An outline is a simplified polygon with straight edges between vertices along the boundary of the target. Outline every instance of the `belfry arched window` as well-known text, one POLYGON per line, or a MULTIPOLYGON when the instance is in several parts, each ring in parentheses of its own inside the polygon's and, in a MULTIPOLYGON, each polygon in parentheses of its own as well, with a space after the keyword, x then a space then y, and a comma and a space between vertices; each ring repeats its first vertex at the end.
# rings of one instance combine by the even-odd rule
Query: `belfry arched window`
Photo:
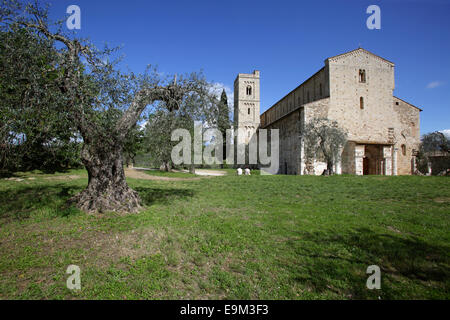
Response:
POLYGON ((249 86, 247 86, 246 91, 247 95, 252 95, 252 88, 249 84, 249 86))
POLYGON ((366 81, 366 71, 363 69, 359 69, 359 82, 361 83, 365 83, 366 81))

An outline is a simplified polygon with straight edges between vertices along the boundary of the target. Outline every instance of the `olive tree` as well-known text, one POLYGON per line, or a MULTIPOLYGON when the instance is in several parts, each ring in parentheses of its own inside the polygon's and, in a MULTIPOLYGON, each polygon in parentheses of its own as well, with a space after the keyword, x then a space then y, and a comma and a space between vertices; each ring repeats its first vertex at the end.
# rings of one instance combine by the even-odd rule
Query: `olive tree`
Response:
MULTIPOLYGON (((218 126, 219 101, 212 89, 212 84, 205 84, 208 94, 203 95, 193 94, 188 94, 175 111, 167 108, 166 102, 160 102, 149 116, 146 124, 144 144, 150 154, 153 161, 161 163, 161 168, 166 171, 170 171, 173 165, 171 158, 172 148, 179 142, 171 140, 173 131, 177 129, 186 129, 193 138, 194 134, 194 126, 201 126, 202 133, 209 128, 218 126)), ((195 173, 195 164, 187 164, 191 173, 195 173)), ((194 142, 191 138, 191 153, 194 151, 194 142)), ((194 156, 191 154, 191 160, 194 156)))
POLYGON ((80 165, 79 155, 80 143, 73 124, 64 112, 58 112, 63 108, 64 98, 59 88, 54 85, 54 80, 63 73, 62 67, 58 66, 58 53, 48 40, 38 37, 29 30, 16 26, 6 30, 0 30, 0 171, 7 173, 37 169, 51 172, 80 165))
POLYGON ((311 168, 313 161, 319 157, 323 157, 327 165, 328 174, 334 174, 333 166, 340 160, 342 148, 343 148, 347 140, 347 134, 343 129, 339 127, 336 121, 331 121, 325 118, 315 118, 305 124, 301 133, 301 137, 304 144, 305 155, 308 173, 312 173, 311 168))
MULTIPOLYGON (((125 74, 117 70, 114 63, 108 58, 113 56, 114 50, 107 48, 99 50, 86 40, 80 39, 63 31, 61 21, 53 24, 49 21, 47 11, 36 4, 22 4, 16 1, 4 1, 4 6, 0 12, 0 29, 6 32, 21 28, 48 42, 57 52, 58 60, 55 65, 61 72, 56 72, 52 82, 53 88, 58 88, 64 102, 58 112, 66 115, 79 134, 83 142, 81 153, 81 160, 88 173, 88 186, 70 200, 79 208, 87 212, 121 211, 136 212, 141 209, 141 200, 137 192, 128 187, 125 179, 122 156, 127 136, 134 127, 146 108, 158 101, 163 101, 169 111, 177 110, 187 95, 203 96, 208 94, 206 82, 202 76, 194 73, 186 76, 180 76, 176 82, 172 77, 163 77, 153 69, 148 69, 144 75, 125 74)), ((35 74, 36 79, 43 75, 35 74)))
POLYGON ((422 173, 427 173, 431 167, 434 174, 438 174, 442 171, 450 168, 450 161, 448 156, 435 157, 434 160, 432 156, 439 153, 443 155, 450 153, 450 139, 445 136, 442 132, 437 131, 426 134, 422 136, 417 156, 417 166, 418 170, 422 173))

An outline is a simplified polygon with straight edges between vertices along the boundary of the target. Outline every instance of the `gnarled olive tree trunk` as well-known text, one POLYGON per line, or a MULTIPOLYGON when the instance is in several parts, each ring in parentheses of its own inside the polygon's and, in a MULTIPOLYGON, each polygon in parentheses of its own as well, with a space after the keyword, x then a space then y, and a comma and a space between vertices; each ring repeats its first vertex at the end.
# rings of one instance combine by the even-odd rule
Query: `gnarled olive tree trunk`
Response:
POLYGON ((89 145, 85 144, 81 154, 82 161, 88 172, 88 185, 85 190, 73 197, 70 202, 75 203, 78 208, 86 212, 94 213, 95 212, 128 212, 132 213, 137 212, 142 208, 141 204, 141 200, 137 192, 130 188, 126 182, 124 171, 121 146, 111 146, 107 148, 102 147, 100 151, 89 145))
POLYGON ((173 83, 168 83, 155 72, 141 76, 125 75, 114 69, 112 64, 104 62, 106 55, 110 55, 114 50, 107 49, 100 51, 85 41, 68 37, 60 32, 62 28, 55 27, 55 32, 49 30, 47 10, 36 3, 23 5, 14 1, 2 14, 8 19, 4 21, 17 21, 18 25, 39 34, 49 41, 52 45, 57 43, 63 47, 57 50, 58 60, 45 77, 54 78, 54 86, 60 89, 66 102, 64 110, 77 128, 84 142, 81 158, 88 172, 89 180, 87 188, 69 200, 85 212, 104 212, 108 211, 137 212, 143 207, 138 194, 126 184, 123 164, 122 151, 126 137, 135 125, 146 107, 157 101, 163 102, 169 113, 178 109, 187 96, 197 103, 210 101, 208 88, 203 78, 193 74, 187 78, 180 78, 178 83, 175 75, 173 83), (114 118, 122 111, 120 118, 114 118), (89 66, 85 67, 84 59, 89 66))

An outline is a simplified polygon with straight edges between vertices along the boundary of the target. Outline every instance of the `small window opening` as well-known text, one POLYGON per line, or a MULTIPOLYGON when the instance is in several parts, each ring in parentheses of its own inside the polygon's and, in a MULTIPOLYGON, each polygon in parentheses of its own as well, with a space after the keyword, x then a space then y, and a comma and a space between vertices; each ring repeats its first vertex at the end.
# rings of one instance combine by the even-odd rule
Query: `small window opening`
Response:
POLYGON ((365 83, 366 81, 366 71, 364 69, 360 69, 359 72, 359 82, 361 83, 365 83))
POLYGON ((403 143, 401 146, 402 155, 405 156, 406 156, 406 147, 403 143))
POLYGON ((364 109, 364 98, 362 97, 360 97, 360 109, 364 109))

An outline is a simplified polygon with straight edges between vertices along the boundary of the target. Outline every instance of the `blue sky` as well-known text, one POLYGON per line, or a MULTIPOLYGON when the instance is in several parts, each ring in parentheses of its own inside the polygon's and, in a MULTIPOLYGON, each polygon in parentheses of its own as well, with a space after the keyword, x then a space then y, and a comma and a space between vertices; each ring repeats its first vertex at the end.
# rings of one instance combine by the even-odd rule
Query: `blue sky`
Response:
POLYGON ((231 96, 233 81, 238 73, 250 73, 256 69, 261 71, 261 113, 322 67, 326 58, 355 49, 359 46, 396 63, 396 84, 395 95, 423 109, 421 116, 421 134, 437 130, 450 129, 450 0, 390 0, 280 1, 233 1, 198 0, 186 1, 135 0, 121 1, 91 0, 53 0, 51 10, 52 18, 64 18, 67 6, 74 4, 81 8, 81 30, 77 33, 83 37, 89 37, 96 45, 101 46, 106 42, 112 46, 123 45, 124 65, 136 72, 143 72, 148 64, 157 65, 160 72, 171 74, 203 70, 208 80, 224 86, 231 96), (381 7, 381 30, 369 30, 366 26, 366 9, 371 3, 381 7))

